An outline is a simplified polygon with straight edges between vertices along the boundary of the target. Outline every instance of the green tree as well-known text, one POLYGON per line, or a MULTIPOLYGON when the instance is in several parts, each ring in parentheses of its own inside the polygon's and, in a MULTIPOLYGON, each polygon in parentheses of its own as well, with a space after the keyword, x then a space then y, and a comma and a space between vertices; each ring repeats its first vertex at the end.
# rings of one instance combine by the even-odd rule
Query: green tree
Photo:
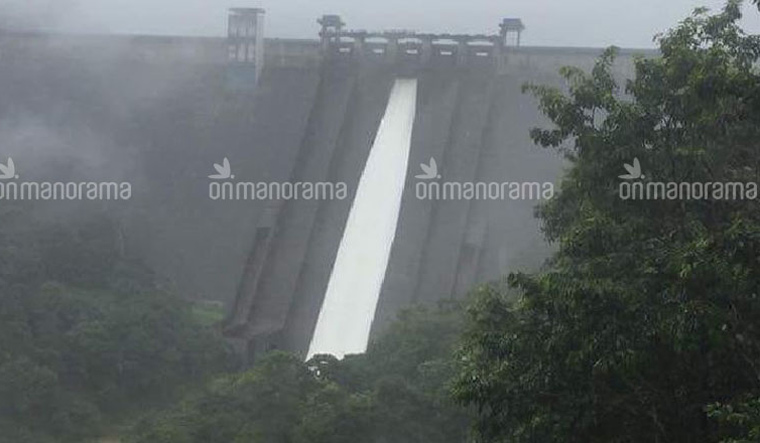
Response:
POLYGON ((478 433, 484 441, 525 442, 636 442, 719 441, 727 430, 708 418, 707 405, 732 403, 760 391, 760 297, 760 212, 756 202, 732 200, 623 200, 618 193, 622 166, 640 158, 645 174, 642 182, 756 183, 760 175, 760 79, 756 66, 760 49, 758 36, 745 35, 738 26, 741 2, 730 0, 722 13, 710 16, 702 9, 660 39, 661 58, 636 60, 635 76, 622 91, 612 73, 615 49, 608 50, 590 74, 568 67, 561 71, 570 88, 565 92, 544 86, 527 86, 555 127, 530 132, 538 145, 561 149, 572 164, 557 198, 538 210, 548 239, 560 245, 544 273, 509 276, 518 297, 487 289, 472 309, 472 322, 461 355, 465 365, 454 390, 459 400, 479 408, 478 433))
POLYGON ((222 377, 210 384, 202 394, 188 399, 179 407, 140 422, 132 430, 130 441, 136 443, 230 443, 352 443, 358 441, 412 443, 462 443, 468 436, 470 414, 449 397, 446 382, 457 373, 452 354, 461 331, 462 311, 457 305, 428 310, 418 309, 405 312, 384 336, 370 346, 367 353, 339 359, 321 354, 305 363, 295 357, 278 352, 265 357, 247 372, 222 377))
POLYGON ((724 434, 728 436, 721 443, 755 443, 760 441, 760 398, 756 397, 754 398, 751 397, 743 399, 737 399, 733 403, 727 404, 716 403, 709 406, 708 411, 709 416, 717 421, 720 425, 724 434))
POLYGON ((3 206, 4 223, 0 228, 0 392, 0 442, 80 441, 95 436, 119 414, 169 399, 184 385, 202 382, 209 374, 229 369, 229 357, 218 334, 198 320, 190 304, 157 289, 152 274, 139 263, 124 256, 118 245, 118 226, 104 217, 88 217, 76 222, 49 224, 34 221, 28 208, 3 206))

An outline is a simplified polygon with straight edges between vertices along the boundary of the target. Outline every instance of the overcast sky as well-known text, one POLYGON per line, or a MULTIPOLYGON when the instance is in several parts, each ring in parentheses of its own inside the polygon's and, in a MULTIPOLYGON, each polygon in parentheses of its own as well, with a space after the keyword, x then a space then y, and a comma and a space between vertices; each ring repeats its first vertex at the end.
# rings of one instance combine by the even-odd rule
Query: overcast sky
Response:
MULTIPOLYGON (((410 29, 432 32, 473 33, 496 33, 501 17, 521 17, 527 27, 523 40, 526 45, 551 46, 591 46, 652 47, 652 35, 667 29, 690 13, 696 7, 704 5, 718 10, 724 4, 723 0, 427 0, 393 0, 375 1, 353 0, 0 0, 0 26, 31 27, 62 30, 67 32, 190 35, 224 35, 228 6, 261 7, 267 9, 267 34, 271 37, 315 38, 318 31, 317 17, 326 13, 339 13, 352 29, 410 29)), ((747 30, 760 33, 760 12, 746 5, 744 25, 747 30)))

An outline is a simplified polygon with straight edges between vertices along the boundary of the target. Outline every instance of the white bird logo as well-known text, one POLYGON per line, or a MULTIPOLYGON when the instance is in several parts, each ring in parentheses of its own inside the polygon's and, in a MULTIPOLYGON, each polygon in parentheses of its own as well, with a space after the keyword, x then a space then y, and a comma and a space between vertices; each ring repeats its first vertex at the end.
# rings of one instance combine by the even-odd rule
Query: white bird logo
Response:
POLYGON ((638 158, 634 158, 633 165, 625 164, 624 163, 624 167, 628 173, 624 175, 619 176, 619 178, 627 180, 632 180, 641 179, 645 178, 641 171, 641 166, 638 158))
POLYGON ((232 179, 236 178, 231 174, 231 168, 229 160, 225 157, 223 161, 222 165, 214 164, 214 167, 218 174, 210 175, 209 178, 212 179, 224 180, 227 179, 232 179))
POLYGON ((19 178, 15 171, 15 165, 12 158, 8 157, 7 165, 0 164, 0 180, 16 179, 19 178))
POLYGON ((431 157, 428 165, 423 163, 419 165, 424 173, 416 176, 417 179, 428 180, 436 179, 442 177, 438 173, 438 168, 435 159, 431 157))

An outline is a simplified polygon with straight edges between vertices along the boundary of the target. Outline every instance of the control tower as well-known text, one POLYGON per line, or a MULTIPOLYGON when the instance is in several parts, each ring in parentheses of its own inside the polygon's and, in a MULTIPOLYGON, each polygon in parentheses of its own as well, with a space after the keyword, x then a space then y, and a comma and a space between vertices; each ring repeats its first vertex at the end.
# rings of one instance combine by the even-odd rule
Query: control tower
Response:
POLYGON ((501 41, 504 46, 514 46, 519 47, 521 43, 521 34, 526 29, 521 19, 517 18, 504 18, 500 26, 500 31, 501 41))
POLYGON ((229 13, 228 30, 228 55, 230 78, 233 89, 253 89, 260 78, 264 62, 264 10, 259 8, 231 8, 229 13))

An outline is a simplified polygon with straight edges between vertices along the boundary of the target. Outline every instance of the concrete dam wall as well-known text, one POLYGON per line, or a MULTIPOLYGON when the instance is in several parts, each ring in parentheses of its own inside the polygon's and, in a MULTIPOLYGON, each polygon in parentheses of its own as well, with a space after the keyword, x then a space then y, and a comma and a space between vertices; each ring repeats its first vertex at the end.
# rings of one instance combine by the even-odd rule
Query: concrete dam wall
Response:
MULTIPOLYGON (((30 175, 50 158, 106 159, 90 168, 71 169, 66 174, 87 178, 97 173, 131 180, 134 189, 132 199, 114 206, 122 221, 129 253, 147 261, 169 286, 191 299, 219 300, 230 306, 225 331, 246 355, 279 348, 307 355, 359 183, 397 78, 410 76, 417 80, 416 108, 406 178, 395 234, 372 326, 372 334, 380 334, 399 310, 417 303, 430 303, 462 297, 476 285, 497 279, 509 272, 539 266, 552 249, 542 241, 539 224, 532 214, 538 199, 432 199, 419 197, 421 166, 435 160, 439 182, 557 182, 564 162, 556 153, 532 146, 528 129, 545 124, 533 98, 520 92, 525 81, 563 86, 556 69, 567 64, 589 69, 600 49, 509 48, 498 59, 498 71, 488 66, 416 66, 411 71, 392 64, 343 62, 319 57, 319 42, 268 40, 266 62, 254 92, 240 92, 229 86, 225 39, 42 36, 16 34, 0 36, 0 136, 4 146, 0 156, 12 156, 30 175), (344 199, 211 199, 212 166, 228 158, 233 182, 286 183, 345 183, 344 199)), ((620 77, 631 77, 634 51, 622 51, 616 67, 620 77)))

